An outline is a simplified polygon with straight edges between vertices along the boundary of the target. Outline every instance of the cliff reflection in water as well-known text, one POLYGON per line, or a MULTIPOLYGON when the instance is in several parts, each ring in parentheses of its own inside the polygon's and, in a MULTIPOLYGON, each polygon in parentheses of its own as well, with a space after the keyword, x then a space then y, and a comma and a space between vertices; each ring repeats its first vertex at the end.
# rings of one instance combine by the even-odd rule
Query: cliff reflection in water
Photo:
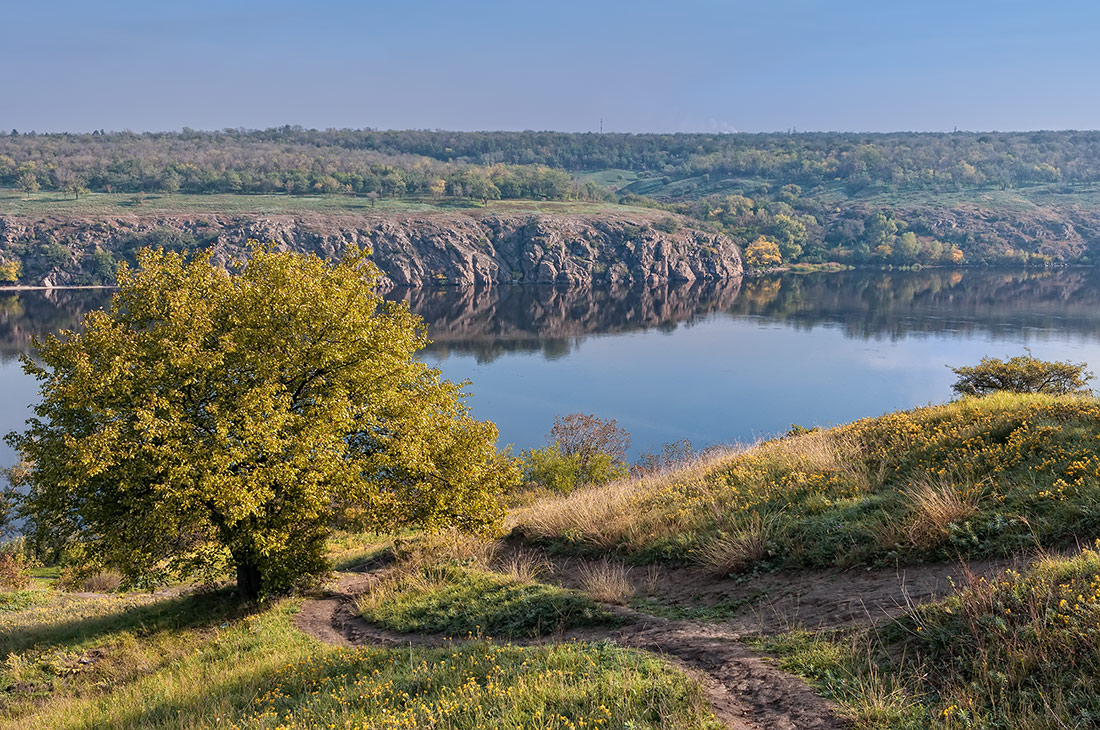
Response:
POLYGON ((32 338, 63 329, 73 329, 78 326, 85 312, 104 307, 109 301, 111 294, 110 290, 52 290, 0 291, 0 362, 7 362, 18 358, 20 354, 30 351, 32 338))
POLYGON ((596 289, 559 289, 552 287, 503 287, 479 289, 400 289, 388 293, 390 299, 403 299, 429 323, 430 353, 441 358, 452 352, 472 355, 484 363, 510 352, 540 352, 549 360, 567 355, 576 343, 588 336, 650 330, 669 331, 711 316, 749 317, 806 329, 822 325, 841 327, 851 339, 894 339, 923 335, 988 333, 992 338, 1025 336, 1042 338, 1045 332, 1060 332, 1100 339, 1100 270, 1080 269, 1011 271, 997 270, 928 270, 916 272, 851 272, 780 275, 714 283, 648 288, 596 289))
MULTIPOLYGON (((589 336, 646 331, 671 331, 714 316, 755 319, 805 329, 821 326, 840 327, 850 338, 894 340, 911 336, 986 333, 995 338, 1041 338, 1056 333, 1100 340, 1100 269, 1052 270, 928 270, 917 272, 849 272, 772 276, 649 288, 561 289, 550 286, 502 287, 475 289, 433 288, 392 290, 386 297, 405 301, 429 323, 429 353, 440 358, 451 352, 473 355, 483 363, 510 352, 541 352, 548 360, 566 356, 579 341, 589 336)), ((33 336, 77 326, 84 312, 105 306, 111 293, 105 290, 0 291, 0 361, 9 361, 28 350, 33 336)))

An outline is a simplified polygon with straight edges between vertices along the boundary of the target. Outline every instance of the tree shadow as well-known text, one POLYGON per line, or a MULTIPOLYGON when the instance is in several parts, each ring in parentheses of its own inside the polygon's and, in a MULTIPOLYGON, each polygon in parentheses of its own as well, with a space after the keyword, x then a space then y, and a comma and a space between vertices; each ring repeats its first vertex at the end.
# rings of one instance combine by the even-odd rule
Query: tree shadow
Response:
POLYGON ((141 637, 179 630, 208 627, 238 619, 250 613, 253 607, 240 601, 234 593, 227 590, 208 594, 175 597, 144 604, 131 605, 119 611, 91 617, 74 616, 72 620, 29 627, 19 626, 0 630, 0 655, 63 645, 82 644, 124 633, 141 637))

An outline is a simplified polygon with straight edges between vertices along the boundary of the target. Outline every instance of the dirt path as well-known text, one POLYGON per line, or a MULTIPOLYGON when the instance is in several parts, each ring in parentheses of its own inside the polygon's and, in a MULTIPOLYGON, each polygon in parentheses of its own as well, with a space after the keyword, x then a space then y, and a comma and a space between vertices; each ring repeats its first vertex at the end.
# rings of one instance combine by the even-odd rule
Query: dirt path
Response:
MULTIPOLYGON (((739 642, 738 634, 721 625, 667 620, 619 608, 630 623, 620 628, 570 631, 536 640, 510 642, 514 644, 532 645, 573 640, 586 641, 611 640, 621 645, 660 653, 698 678, 706 692, 712 711, 730 730, 814 730, 843 727, 830 704, 818 696, 800 680, 779 670, 739 642)), ((297 628, 326 643, 339 646, 443 646, 451 642, 446 636, 395 633, 370 624, 354 613, 354 600, 375 578, 369 573, 343 573, 332 595, 306 601, 296 619, 297 628)))
MULTIPOLYGON (((718 578, 697 567, 624 568, 637 596, 654 602, 653 612, 695 618, 706 615, 708 625, 720 624, 725 632, 741 636, 774 634, 796 629, 838 629, 876 624, 897 616, 913 605, 948 595, 956 585, 965 585, 972 576, 989 576, 1010 567, 1022 567, 1027 555, 1013 560, 985 560, 966 563, 914 565, 891 568, 855 568, 848 570, 800 570, 752 575, 746 578, 718 578)), ((568 588, 581 588, 584 561, 573 558, 553 561, 553 578, 568 588)))

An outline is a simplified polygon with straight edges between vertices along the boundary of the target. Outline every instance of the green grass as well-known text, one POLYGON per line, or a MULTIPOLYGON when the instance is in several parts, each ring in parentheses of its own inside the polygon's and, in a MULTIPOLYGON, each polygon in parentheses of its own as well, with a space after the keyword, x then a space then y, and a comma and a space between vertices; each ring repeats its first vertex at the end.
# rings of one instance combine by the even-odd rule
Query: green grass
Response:
POLYGON ((293 627, 301 599, 276 601, 257 610, 245 610, 228 594, 173 598, 136 595, 105 599, 83 599, 38 590, 30 604, 14 608, 25 596, 4 599, 13 610, 0 613, 0 728, 91 729, 301 728, 330 727, 412 728, 541 727, 577 730, 582 727, 716 728, 697 685, 656 657, 603 644, 580 644, 523 648, 481 641, 425 650, 340 649, 319 644, 293 627))
POLYGON ((692 465, 672 474, 583 490, 516 510, 516 532, 560 550, 593 554, 616 552, 636 562, 696 561, 722 574, 760 568, 826 567, 950 560, 958 556, 1004 556, 1039 545, 1057 547, 1100 533, 1100 401, 1092 398, 999 395, 868 418, 843 427, 767 442, 742 453, 692 465))
POLYGON ((756 647, 779 655, 781 667, 806 677, 843 705, 861 727, 966 728, 1088 728, 1100 725, 1100 553, 1087 549, 1072 558, 1043 557, 1022 574, 1011 570, 987 580, 975 578, 948 599, 915 607, 902 618, 878 630, 848 636, 799 633, 757 641, 756 647))
POLYGON ((104 216, 182 214, 344 214, 348 215, 464 212, 473 214, 594 213, 617 210, 634 211, 638 209, 604 203, 584 201, 540 201, 518 200, 492 201, 487 205, 464 199, 396 198, 379 198, 373 206, 368 198, 343 195, 318 195, 298 196, 283 194, 258 195, 230 194, 197 195, 193 194, 147 194, 142 199, 128 193, 89 193, 76 200, 70 196, 52 192, 25 193, 9 188, 0 188, 0 214, 34 217, 55 216, 104 216))
POLYGON ((0 593, 0 613, 23 611, 33 606, 50 602, 50 594, 45 591, 39 590, 18 590, 13 592, 0 593))
POLYGON ((699 690, 661 660, 605 643, 593 644, 576 643, 528 648, 477 642, 447 649, 392 651, 366 649, 335 651, 298 664, 280 674, 277 684, 258 700, 253 716, 229 725, 235 728, 342 728, 347 727, 471 729, 524 727, 575 730, 582 728, 668 728, 686 730, 716 730, 721 727, 709 714, 699 690))
POLYGON ((359 604, 364 618, 398 632, 442 633, 452 636, 484 635, 501 638, 542 637, 569 628, 615 623, 613 617, 586 596, 577 592, 528 580, 523 580, 484 569, 454 565, 445 565, 402 575, 367 594, 359 604))

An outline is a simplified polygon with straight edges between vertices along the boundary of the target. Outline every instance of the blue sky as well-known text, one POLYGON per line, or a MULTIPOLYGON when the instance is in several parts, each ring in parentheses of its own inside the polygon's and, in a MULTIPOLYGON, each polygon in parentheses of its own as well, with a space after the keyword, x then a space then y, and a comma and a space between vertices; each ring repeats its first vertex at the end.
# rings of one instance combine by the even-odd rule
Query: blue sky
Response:
POLYGON ((293 124, 316 127, 597 130, 602 117, 606 131, 945 130, 1095 129, 1100 126, 1100 3, 940 0, 859 2, 802 0, 711 2, 706 0, 505 2, 365 1, 82 2, 9 2, 3 13, 5 36, 0 46, 0 128, 45 131, 108 129, 251 128, 293 124))

